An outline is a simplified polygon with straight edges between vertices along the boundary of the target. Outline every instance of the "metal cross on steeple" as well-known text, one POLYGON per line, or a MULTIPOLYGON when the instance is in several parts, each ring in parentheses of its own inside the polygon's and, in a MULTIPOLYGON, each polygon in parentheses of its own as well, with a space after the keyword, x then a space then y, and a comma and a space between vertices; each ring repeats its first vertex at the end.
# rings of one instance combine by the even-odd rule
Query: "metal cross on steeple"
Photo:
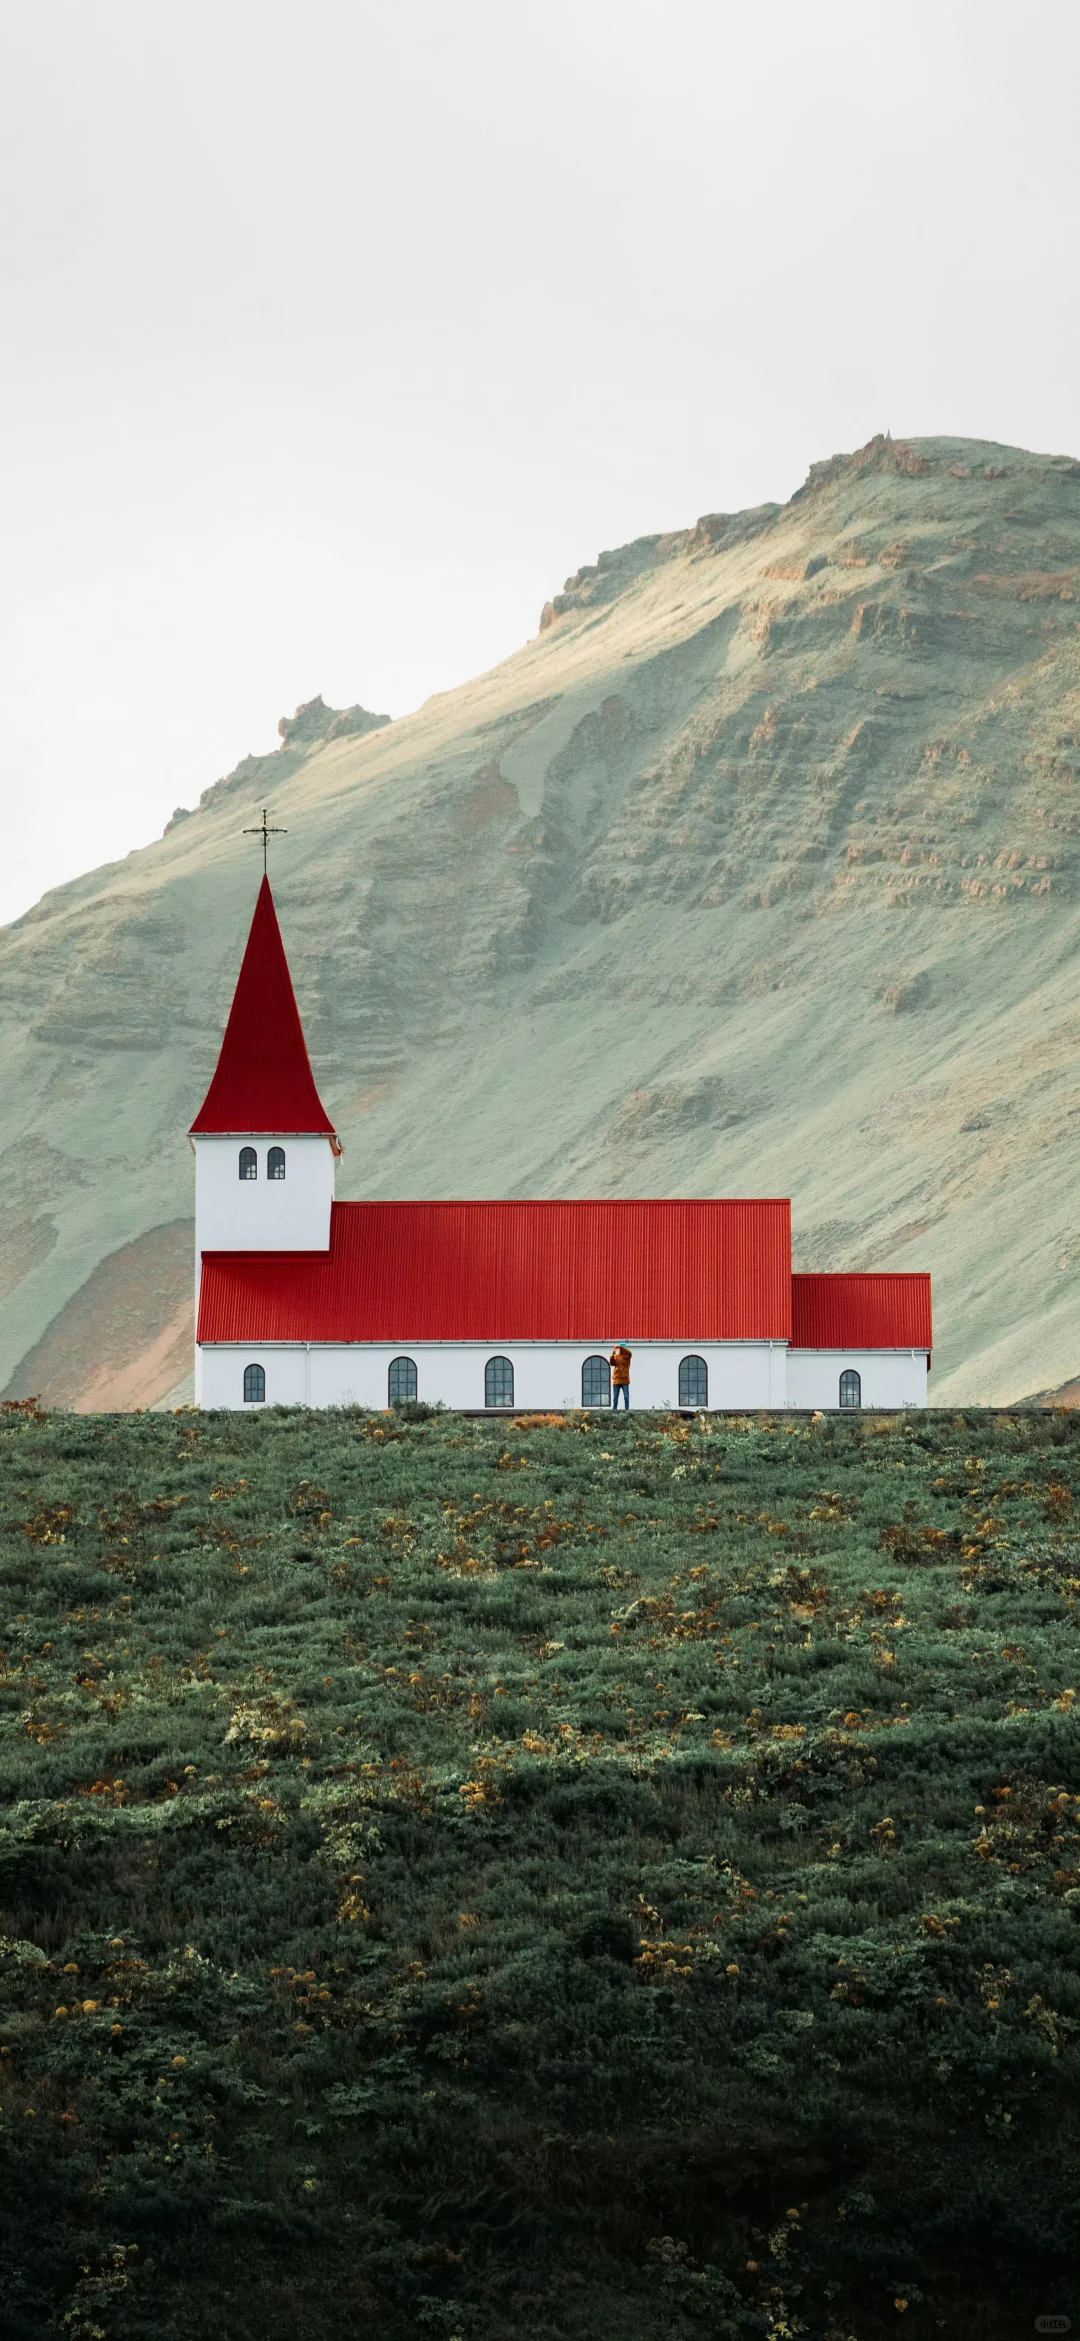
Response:
POLYGON ((267 873, 267 843, 270 835, 283 835, 289 833, 283 828, 278 828, 268 824, 266 810, 264 807, 261 824, 256 827, 245 829, 244 835, 255 835, 261 837, 263 843, 264 861, 264 877, 267 873))

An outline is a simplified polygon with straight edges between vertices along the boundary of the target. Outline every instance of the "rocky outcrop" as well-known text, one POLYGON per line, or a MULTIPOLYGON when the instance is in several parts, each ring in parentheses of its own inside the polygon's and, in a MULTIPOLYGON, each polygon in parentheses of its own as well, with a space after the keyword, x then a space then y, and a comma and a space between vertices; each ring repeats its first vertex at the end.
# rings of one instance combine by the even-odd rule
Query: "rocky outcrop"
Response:
POLYGON ((342 711, 336 711, 326 706, 320 695, 299 706, 292 717, 282 717, 278 724, 279 734, 286 748, 311 748, 324 740, 342 737, 360 737, 389 723, 390 717, 384 714, 375 714, 356 704, 342 711))
POLYGON ((617 550, 600 553, 595 564, 583 567, 566 580, 564 590, 543 605, 538 628, 544 633, 561 618, 582 610, 604 606, 621 594, 646 571, 688 553, 717 552, 760 535, 782 508, 771 503, 739 514, 706 514, 691 529, 639 538, 617 550))
MULTIPOLYGON (((277 727, 283 746, 262 757, 247 755, 230 773, 201 793, 198 810, 215 810, 224 794, 275 787, 293 775, 308 754, 328 740, 362 737, 389 724, 392 718, 384 714, 375 714, 357 704, 345 710, 332 710, 319 695, 298 707, 292 716, 281 716, 277 727)), ((166 827, 165 835, 190 816, 190 809, 178 807, 166 827)))

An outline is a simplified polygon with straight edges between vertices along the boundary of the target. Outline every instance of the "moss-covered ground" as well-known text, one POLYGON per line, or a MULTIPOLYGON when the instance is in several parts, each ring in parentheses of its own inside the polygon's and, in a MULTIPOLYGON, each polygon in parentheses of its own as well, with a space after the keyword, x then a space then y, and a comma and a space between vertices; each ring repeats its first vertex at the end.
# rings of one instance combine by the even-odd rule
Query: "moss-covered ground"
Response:
POLYGON ((292 1413, 77 1418, 8 1410, 0 1420, 3 1624, 0 2056, 5 2333, 81 2341, 317 2341, 365 2332, 383 2341, 691 2341, 691 2337, 1012 2336, 1077 2308, 1078 1783, 1075 1715, 1080 1419, 1063 1415, 477 1421, 292 1413))

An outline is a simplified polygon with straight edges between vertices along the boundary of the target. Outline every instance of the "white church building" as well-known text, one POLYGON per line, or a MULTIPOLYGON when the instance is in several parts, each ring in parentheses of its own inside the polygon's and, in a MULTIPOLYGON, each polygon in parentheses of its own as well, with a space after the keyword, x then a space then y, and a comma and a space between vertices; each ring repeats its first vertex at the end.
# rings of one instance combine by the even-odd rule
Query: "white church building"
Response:
POLYGON ((195 1155, 197 1288, 196 1397, 204 1408, 283 1405, 384 1407, 410 1399, 493 1412, 611 1405, 610 1350, 618 1342, 632 1349, 631 1403, 638 1408, 749 1409, 925 1406, 932 1341, 930 1276, 926 1274, 793 1274, 790 1202, 783 1199, 367 1202, 335 1200, 335 1173, 342 1149, 316 1089, 269 883, 264 876, 217 1067, 190 1134, 195 1155))

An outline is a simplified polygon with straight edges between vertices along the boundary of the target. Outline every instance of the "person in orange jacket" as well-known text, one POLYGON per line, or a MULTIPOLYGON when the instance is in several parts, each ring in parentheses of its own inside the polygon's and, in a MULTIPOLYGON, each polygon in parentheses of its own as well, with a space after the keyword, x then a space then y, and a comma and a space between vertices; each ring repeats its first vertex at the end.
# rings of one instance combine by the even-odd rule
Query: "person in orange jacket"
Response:
POLYGON ((608 1360, 612 1370, 612 1409, 617 1410, 621 1393, 626 1410, 629 1410, 630 1401, 629 1394, 631 1358, 631 1350, 624 1344, 616 1344, 608 1360))

